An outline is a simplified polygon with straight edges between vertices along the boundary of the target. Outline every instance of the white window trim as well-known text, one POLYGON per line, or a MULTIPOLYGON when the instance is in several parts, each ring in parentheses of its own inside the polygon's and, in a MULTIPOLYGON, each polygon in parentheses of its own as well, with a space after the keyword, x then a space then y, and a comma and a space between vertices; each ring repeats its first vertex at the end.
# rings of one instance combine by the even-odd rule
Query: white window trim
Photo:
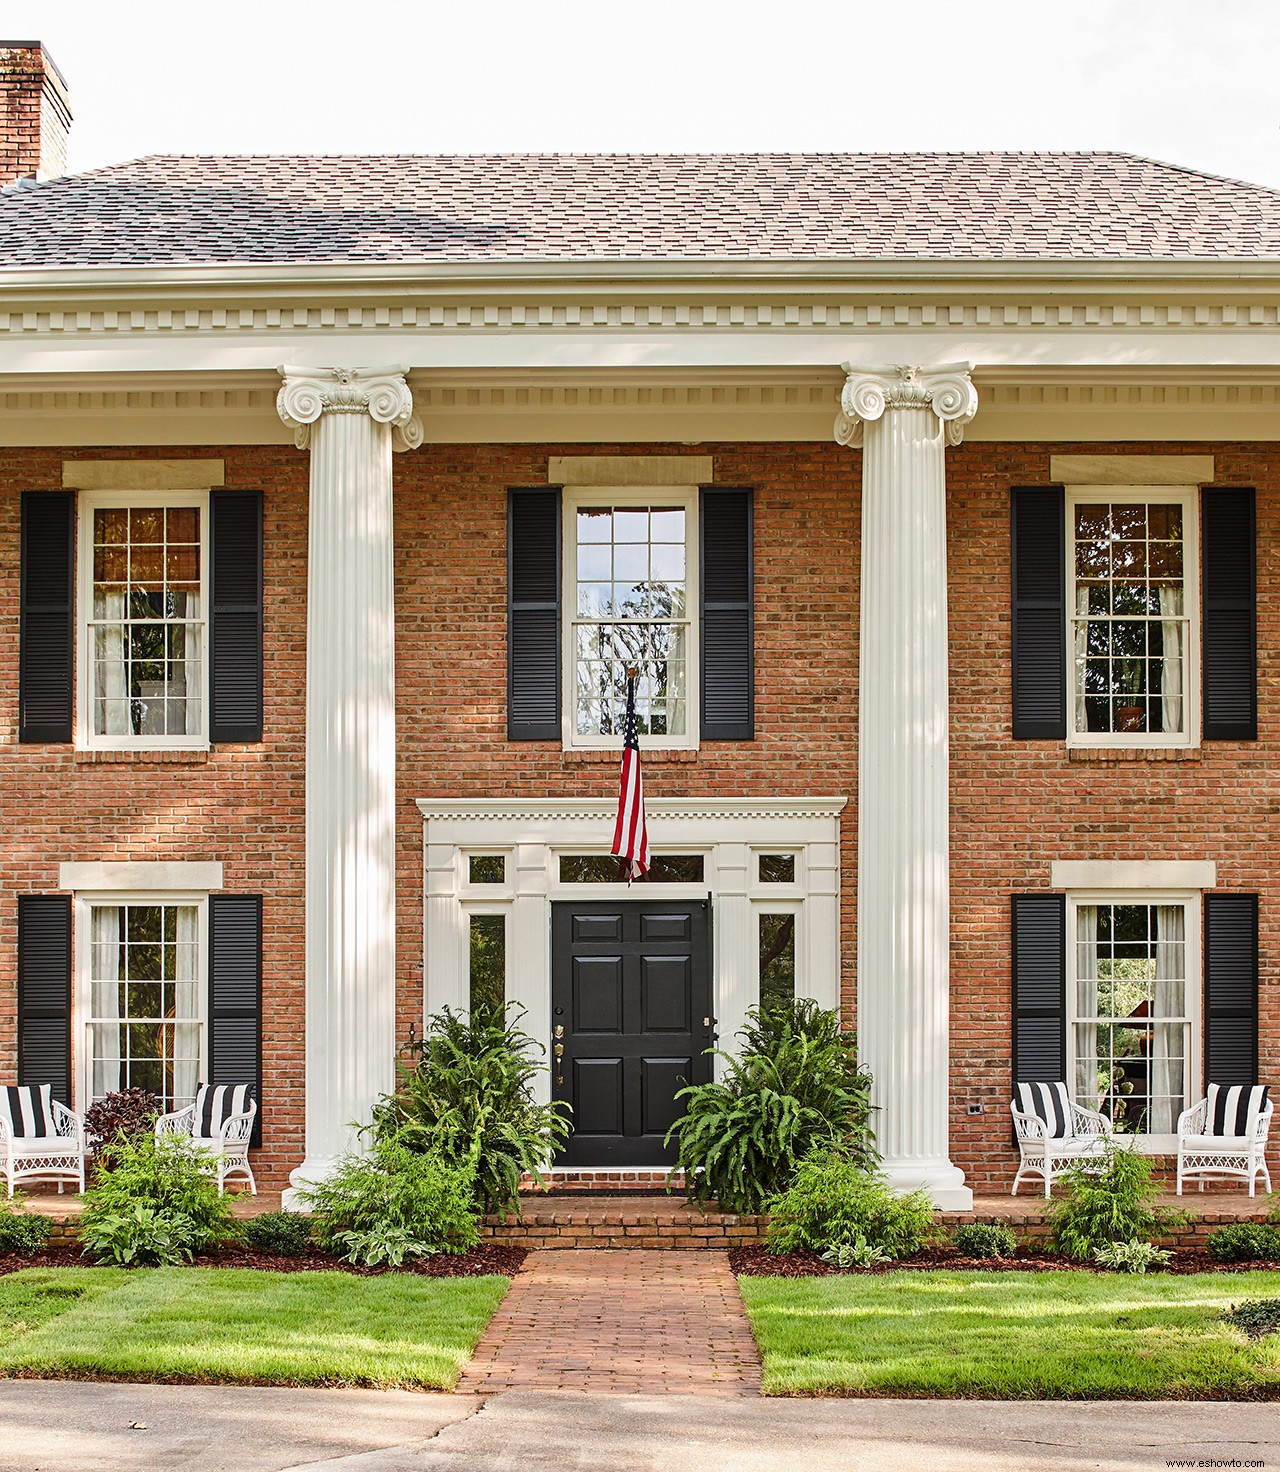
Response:
POLYGON ((1066 700, 1068 746, 1102 748, 1191 748, 1199 745, 1201 615, 1198 493, 1196 486, 1140 485, 1102 485, 1067 485, 1065 497, 1066 700), (1183 578, 1187 641, 1183 664, 1183 703, 1185 731, 1180 733, 1148 732, 1076 732, 1075 727, 1075 657, 1074 628, 1076 601, 1076 570, 1074 550, 1075 506, 1131 499, 1178 504, 1183 508, 1184 560, 1183 578))
MULTIPOLYGON (((1184 907, 1188 1037, 1184 1084, 1184 1109, 1195 1104, 1200 1097, 1203 1021, 1202 932, 1202 891, 1185 889, 1084 889, 1067 892, 1065 949, 1067 1056, 1068 1092, 1075 1099, 1078 1062, 1075 1049, 1077 1010, 1076 912, 1080 906, 1130 904, 1145 905, 1180 904, 1184 907)), ((1118 1137, 1132 1141, 1140 1153, 1154 1155, 1177 1154, 1177 1134, 1130 1134, 1117 1130, 1118 1137)))
POLYGON ((197 1021, 200 1035, 200 1079, 208 1076, 208 894, 181 890, 150 891, 122 889, 117 891, 93 891, 74 895, 74 935, 73 1046, 76 1055, 73 1068, 74 1107, 81 1113, 92 1101, 91 980, 91 910, 99 906, 164 904, 194 906, 198 909, 197 1021))
POLYGON ((642 749, 692 750, 699 746, 701 621, 698 507, 697 486, 632 486, 622 487, 565 486, 562 499, 562 605, 564 610, 562 638, 562 745, 567 749, 609 749, 621 747, 620 735, 582 735, 576 732, 576 656, 575 629, 577 622, 576 513, 581 508, 594 506, 679 505, 685 510, 686 607, 689 636, 686 657, 686 732, 678 736, 641 736, 642 749))
POLYGON ((77 537, 77 697, 76 748, 83 750, 158 750, 162 749, 209 750, 209 709, 210 552, 209 496, 208 491, 105 490, 79 493, 77 537), (202 733, 198 735, 148 736, 101 735, 93 733, 91 704, 93 576, 93 519, 96 509, 119 508, 167 508, 196 507, 200 512, 200 607, 202 612, 200 649, 202 733))

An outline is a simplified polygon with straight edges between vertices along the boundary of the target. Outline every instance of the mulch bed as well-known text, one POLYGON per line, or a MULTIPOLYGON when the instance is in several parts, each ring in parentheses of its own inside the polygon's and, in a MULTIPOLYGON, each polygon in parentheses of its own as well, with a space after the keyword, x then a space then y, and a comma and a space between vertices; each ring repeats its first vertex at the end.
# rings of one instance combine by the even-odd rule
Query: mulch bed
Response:
MULTIPOLYGON (((410 1262, 399 1268, 356 1266, 317 1250, 301 1255, 284 1255, 242 1248, 198 1256, 191 1266, 211 1268, 248 1268, 278 1272, 339 1271, 361 1276, 377 1276, 389 1272, 409 1273, 421 1276, 438 1277, 495 1275, 512 1276, 519 1271, 528 1251, 522 1247, 487 1243, 461 1255, 439 1254, 410 1262)), ((54 1247, 33 1256, 0 1255, 0 1276, 33 1267, 81 1267, 91 1265, 77 1247, 54 1247)))
MULTIPOLYGON (((1094 1264, 1051 1253, 1020 1250, 1017 1256, 1007 1259, 983 1259, 963 1257, 950 1247, 928 1247, 907 1258, 867 1269, 855 1268, 841 1269, 808 1250, 776 1255, 757 1245, 733 1247, 729 1252, 730 1269, 735 1275, 792 1277, 862 1274, 881 1274, 893 1271, 973 1271, 992 1272, 1105 1271, 1094 1264)), ((1175 1274, 1280 1271, 1280 1261, 1223 1263, 1203 1249, 1177 1249, 1168 1267, 1147 1271, 1175 1274)))

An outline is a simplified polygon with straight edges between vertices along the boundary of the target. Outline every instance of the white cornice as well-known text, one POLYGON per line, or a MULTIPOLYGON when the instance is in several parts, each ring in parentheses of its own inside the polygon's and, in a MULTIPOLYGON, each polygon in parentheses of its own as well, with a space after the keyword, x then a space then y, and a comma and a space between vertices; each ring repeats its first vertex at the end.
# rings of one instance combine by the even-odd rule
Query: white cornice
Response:
MULTIPOLYGON (((617 798, 574 798, 566 799, 419 799, 417 805, 426 821, 476 820, 553 822, 565 820, 604 820, 616 815, 617 798)), ((848 801, 843 797, 780 798, 673 798, 645 797, 646 814, 651 818, 720 820, 734 818, 759 820, 829 818, 838 816, 848 801)))

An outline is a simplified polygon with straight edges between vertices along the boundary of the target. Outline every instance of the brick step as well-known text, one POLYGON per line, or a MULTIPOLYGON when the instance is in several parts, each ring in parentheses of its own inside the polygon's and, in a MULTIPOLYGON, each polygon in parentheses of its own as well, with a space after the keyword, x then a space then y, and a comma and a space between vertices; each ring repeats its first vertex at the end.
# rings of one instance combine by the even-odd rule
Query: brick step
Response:
POLYGON ((761 1240, 764 1218, 709 1210, 704 1213, 677 1196, 640 1192, 623 1195, 604 1195, 597 1191, 576 1195, 563 1190, 521 1200, 522 1219, 488 1217, 482 1226, 482 1235, 493 1240, 529 1248, 630 1248, 719 1249, 761 1240))
POLYGON ((588 1194, 629 1195, 651 1194, 679 1198, 684 1186, 684 1175, 682 1171, 668 1172, 665 1168, 646 1170, 637 1169, 623 1170, 554 1168, 544 1174, 542 1186, 530 1175, 521 1176, 519 1188, 520 1196, 534 1196, 552 1193, 578 1195, 588 1194))

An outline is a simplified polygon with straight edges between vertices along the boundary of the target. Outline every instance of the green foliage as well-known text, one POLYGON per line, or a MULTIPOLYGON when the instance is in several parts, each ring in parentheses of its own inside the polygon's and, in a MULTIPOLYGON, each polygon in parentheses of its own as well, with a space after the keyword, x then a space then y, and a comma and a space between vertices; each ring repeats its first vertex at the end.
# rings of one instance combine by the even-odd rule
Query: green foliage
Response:
POLYGON ((433 1254, 437 1250, 428 1243, 416 1237, 407 1228, 382 1224, 365 1230, 347 1230, 335 1234, 335 1239, 347 1249, 342 1256, 348 1262, 370 1266, 388 1265, 394 1267, 401 1267, 406 1260, 433 1254))
POLYGON ((1280 1330, 1280 1299, 1246 1300, 1220 1316, 1221 1320, 1244 1332, 1251 1339, 1260 1339, 1280 1330))
POLYGON ((738 1059, 725 1054, 722 1080, 688 1087, 678 1093, 686 1112, 666 1137, 678 1137, 679 1160, 689 1197, 703 1203, 713 1199, 728 1211, 755 1212, 789 1185, 801 1160, 812 1152, 837 1149, 853 1163, 870 1168, 876 1159, 869 1119, 870 1077, 858 1067, 854 1034, 842 1030, 837 1015, 806 999, 751 1011, 739 1035, 744 1044, 738 1059))
POLYGON ((15 1209, 15 1202, 0 1203, 0 1256, 11 1254, 32 1256, 43 1250, 53 1229, 52 1220, 37 1213, 29 1213, 21 1209, 15 1209))
POLYGON ((1160 1248, 1151 1243, 1135 1239, 1127 1242, 1116 1242, 1095 1248, 1093 1255, 1099 1266, 1112 1270, 1138 1274, 1145 1274, 1149 1267, 1166 1267, 1173 1255, 1172 1250, 1160 1248))
POLYGON ((863 1237, 858 1237, 853 1240, 829 1248, 821 1254, 821 1259, 845 1270, 856 1267, 866 1269, 893 1261, 880 1245, 867 1242, 863 1237))
POLYGON ((247 1246, 261 1251, 285 1255, 304 1255, 313 1246, 310 1220, 307 1216, 294 1212, 277 1211, 262 1214, 247 1221, 244 1230, 244 1239, 247 1246))
POLYGON ((397 1093, 383 1098, 375 1111, 374 1134, 380 1144, 393 1141, 418 1154, 432 1154, 472 1173, 477 1208, 487 1212, 519 1211, 518 1184, 525 1172, 542 1182, 542 1173, 569 1133, 568 1107, 561 1103, 535 1104, 531 1084, 543 1066, 533 1061, 539 1046, 518 1027, 512 1009, 479 1007, 469 1017, 447 1010, 428 1018, 415 1066, 402 1069, 397 1093))
POLYGON ((1206 1240, 1206 1249, 1218 1260, 1228 1262, 1280 1260, 1280 1228, 1256 1222, 1240 1222, 1226 1225, 1209 1233, 1206 1240))
POLYGON ((1067 1195, 1053 1203, 1049 1215, 1051 1249, 1080 1260, 1089 1260, 1097 1247, 1149 1239, 1160 1231, 1185 1221, 1184 1214, 1152 1205, 1160 1189, 1153 1179, 1153 1164, 1149 1158, 1108 1140, 1099 1155, 1083 1161, 1066 1174, 1067 1195))
POLYGON ((975 1222, 957 1226, 953 1234, 953 1243, 959 1256, 976 1259, 993 1259, 1012 1258, 1016 1255, 1017 1241, 1015 1234, 1008 1226, 1000 1223, 983 1223, 975 1222))
POLYGON ((474 1167, 413 1150, 395 1139, 376 1141, 370 1155, 346 1155, 334 1175, 306 1189, 303 1195, 315 1214, 315 1234, 322 1247, 355 1261, 367 1260, 351 1255, 364 1249, 379 1250, 392 1241, 416 1243, 423 1252, 463 1253, 480 1240, 474 1202, 474 1167))
POLYGON ((181 1261, 239 1234, 226 1197, 219 1195, 209 1158, 182 1136, 141 1134, 117 1137, 110 1166, 99 1172, 91 1189, 86 1192, 79 1231, 85 1251, 101 1262, 136 1263, 171 1263, 181 1261))
POLYGON ((814 1152, 801 1161, 790 1186, 767 1204, 770 1214, 766 1246, 776 1254, 806 1249, 820 1254, 859 1241, 883 1251, 890 1258, 902 1258, 916 1252, 929 1236, 933 1223, 932 1205, 921 1192, 896 1195, 882 1178, 864 1169, 857 1161, 836 1151, 814 1152))

